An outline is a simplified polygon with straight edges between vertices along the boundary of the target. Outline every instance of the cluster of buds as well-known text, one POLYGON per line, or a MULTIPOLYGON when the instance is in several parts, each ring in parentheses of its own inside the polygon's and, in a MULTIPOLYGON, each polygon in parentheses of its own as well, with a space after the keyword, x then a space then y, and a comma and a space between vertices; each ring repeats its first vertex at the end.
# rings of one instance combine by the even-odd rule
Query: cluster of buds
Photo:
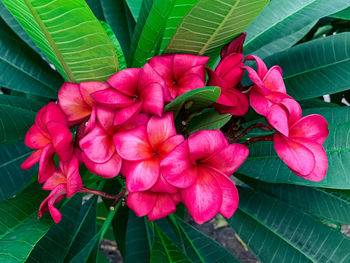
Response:
POLYGON ((322 144, 328 134, 327 123, 320 115, 312 115, 301 118, 301 109, 298 103, 287 95, 280 68, 276 66, 268 70, 263 62, 257 57, 249 56, 244 60, 255 60, 258 72, 244 65, 242 50, 245 34, 242 34, 222 49, 220 62, 214 71, 206 66, 209 57, 185 54, 168 54, 152 58, 141 68, 130 68, 117 72, 105 82, 83 82, 78 84, 65 82, 58 92, 58 104, 52 102, 45 106, 38 112, 35 122, 26 135, 25 142, 27 146, 37 150, 21 165, 24 170, 39 162, 38 182, 44 183, 42 189, 52 191, 41 205, 39 211, 39 217, 48 210, 56 223, 61 220, 61 214, 54 205, 65 196, 70 197, 78 192, 100 194, 105 197, 110 197, 106 193, 84 187, 79 172, 79 167, 84 164, 90 172, 104 178, 111 178, 119 176, 126 181, 126 190, 121 193, 127 195, 127 205, 139 216, 147 216, 149 220, 155 220, 175 212, 177 203, 183 202, 196 222, 202 223, 211 219, 218 213, 227 218, 231 217, 238 205, 238 192, 230 177, 245 160, 249 153, 247 145, 255 140, 273 140, 277 153, 293 172, 309 180, 320 180, 325 176, 327 169, 327 159, 322 144), (177 132, 172 111, 164 113, 164 106, 186 92, 206 86, 220 86, 222 92, 216 103, 211 106, 219 112, 240 116, 246 115, 250 104, 255 111, 265 117, 268 125, 262 125, 263 129, 277 131, 272 135, 253 138, 244 144, 231 142, 242 138, 250 128, 233 138, 219 130, 202 130, 188 136, 177 132), (245 70, 254 84, 249 87, 242 87, 241 82, 245 70), (53 160, 56 153, 59 159, 58 168, 53 160), (74 139, 70 129, 76 128, 74 139))

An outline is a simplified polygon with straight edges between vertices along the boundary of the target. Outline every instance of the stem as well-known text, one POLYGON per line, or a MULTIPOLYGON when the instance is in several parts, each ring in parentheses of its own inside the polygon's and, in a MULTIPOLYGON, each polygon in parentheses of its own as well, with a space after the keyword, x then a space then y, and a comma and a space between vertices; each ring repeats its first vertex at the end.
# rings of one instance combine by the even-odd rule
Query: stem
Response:
POLYGON ((258 128, 265 131, 273 131, 273 129, 266 125, 262 123, 256 123, 248 127, 238 136, 234 138, 233 137, 233 142, 238 140, 245 136, 254 129, 257 128, 258 128))
POLYGON ((87 193, 96 195, 100 196, 104 198, 113 199, 118 199, 118 200, 125 196, 125 192, 126 194, 126 189, 123 189, 122 192, 117 195, 113 196, 109 195, 104 192, 97 190, 86 188, 82 188, 82 189, 78 191, 81 193, 87 193))
POLYGON ((255 137, 250 139, 243 143, 248 146, 249 145, 254 143, 258 141, 272 141, 273 139, 273 134, 270 134, 270 135, 255 137))

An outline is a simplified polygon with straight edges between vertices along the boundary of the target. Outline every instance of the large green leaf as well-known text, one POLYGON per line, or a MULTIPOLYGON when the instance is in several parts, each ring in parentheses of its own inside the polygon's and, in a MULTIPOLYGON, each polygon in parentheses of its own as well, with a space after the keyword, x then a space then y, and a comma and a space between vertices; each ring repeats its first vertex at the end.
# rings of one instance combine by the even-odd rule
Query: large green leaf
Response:
POLYGON ((259 49, 264 46, 276 40, 295 33, 301 30, 306 26, 323 17, 336 12, 350 6, 350 3, 342 0, 297 0, 293 1, 285 0, 280 0, 278 1, 271 1, 256 19, 251 23, 247 29, 247 36, 244 47, 245 51, 247 54, 259 49))
POLYGON ((184 17, 170 40, 165 50, 166 53, 189 53, 201 55, 209 55, 214 53, 232 39, 244 31, 247 27, 261 11, 269 0, 199 0, 193 7, 184 17))
POLYGON ((192 90, 176 98, 171 102, 164 107, 164 111, 170 111, 174 112, 174 116, 177 116, 180 111, 184 105, 187 105, 186 108, 193 112, 197 111, 206 107, 217 101, 220 95, 221 91, 220 87, 214 87, 208 86, 206 87, 200 88, 192 90))
POLYGON ((188 263, 192 262, 181 250, 181 249, 174 244, 173 241, 162 232, 157 225, 154 225, 154 232, 155 232, 152 246, 150 262, 156 263, 160 262, 169 263, 184 262, 188 262, 188 263))
POLYGON ((141 8, 141 3, 143 3, 139 0, 124 0, 131 13, 134 18, 134 19, 137 23, 141 8))
POLYGON ((208 262, 213 263, 238 263, 239 261, 227 250, 214 240, 208 237, 193 227, 186 223, 181 219, 177 216, 177 221, 182 233, 184 237, 185 248, 188 256, 189 256, 193 262, 199 262, 204 263, 208 262))
POLYGON ((332 17, 346 20, 350 20, 350 7, 348 8, 347 8, 336 13, 330 16, 332 17))
POLYGON ((159 54, 159 48, 160 44, 168 17, 174 7, 176 0, 170 0, 166 1, 162 0, 155 0, 151 8, 147 19, 143 27, 142 32, 139 37, 137 45, 135 50, 133 54, 133 58, 132 67, 142 67, 148 60, 154 56, 159 54))
POLYGON ((106 21, 106 19, 104 15, 101 3, 101 0, 86 0, 86 2, 98 20, 99 19, 101 21, 106 21))
POLYGON ((342 33, 304 43, 291 48, 280 53, 274 54, 266 59, 266 63, 271 66, 274 65, 280 65, 283 71, 283 74, 288 94, 297 100, 301 100, 318 97, 323 95, 335 93, 346 90, 350 87, 350 73, 348 69, 350 66, 350 33, 342 33))
POLYGON ((319 182, 308 181, 292 173, 288 167, 283 163, 276 153, 272 142, 259 142, 255 143, 249 147, 249 155, 247 159, 237 171, 243 174, 266 182, 285 183, 289 183, 310 186, 315 186, 329 188, 350 189, 350 170, 346 168, 350 160, 350 142, 348 139, 350 135, 350 122, 343 123, 333 124, 329 127, 330 134, 323 145, 328 157, 328 171, 326 177, 319 182))
POLYGON ((87 5, 85 1, 81 0, 72 1, 56 0, 46 1, 48 0, 3 0, 5 5, 34 41, 41 49, 50 61, 65 79, 73 82, 77 82, 93 80, 104 80, 117 71, 118 67, 117 57, 112 44, 101 25, 87 5))
POLYGON ((10 198, 22 189, 28 183, 35 172, 37 168, 36 166, 28 170, 24 171, 20 168, 21 163, 32 153, 32 150, 25 146, 23 142, 4 145, 0 145, 0 201, 10 198))
POLYGON ((240 202, 239 209, 243 214, 238 212, 238 219, 235 214, 229 221, 245 242, 261 260, 263 262, 285 262, 287 256, 287 262, 348 262, 350 258, 350 239, 346 237, 338 231, 329 227, 314 217, 286 203, 256 191, 246 188, 239 188, 240 202))
POLYGON ((191 134, 196 132, 200 130, 204 130, 219 129, 221 128, 231 119, 232 115, 227 113, 225 114, 221 114, 215 110, 208 110, 191 119, 188 125, 189 133, 191 134))
POLYGON ((37 192, 30 192, 8 200, 1 202, 0 207, 1 212, 0 219, 0 262, 25 262, 36 243, 42 238, 49 229, 53 221, 46 216, 39 220, 37 218, 38 208, 45 196, 44 190, 37 192))
POLYGON ((25 93, 38 95, 51 98, 56 98, 58 89, 63 81, 59 74, 50 68, 48 64, 42 60, 42 58, 26 45, 23 41, 10 31, 4 22, 0 19, 0 68, 1 72, 0 79, 0 86, 25 93))

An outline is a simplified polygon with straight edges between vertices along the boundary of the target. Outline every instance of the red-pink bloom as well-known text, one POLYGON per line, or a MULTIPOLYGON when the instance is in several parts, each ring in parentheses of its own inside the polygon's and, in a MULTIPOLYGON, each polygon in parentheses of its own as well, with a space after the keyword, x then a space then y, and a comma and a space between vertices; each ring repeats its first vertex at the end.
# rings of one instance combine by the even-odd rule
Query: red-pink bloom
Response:
POLYGON ((113 140, 113 135, 117 132, 130 130, 147 123, 148 118, 146 114, 140 114, 124 123, 123 125, 114 125, 113 122, 117 110, 97 105, 96 110, 98 121, 87 135, 82 138, 79 143, 80 147, 83 151, 82 158, 87 168, 92 172, 106 178, 116 177, 119 173, 122 165, 122 160, 120 156, 117 152, 113 140))
POLYGON ((147 215, 150 221, 156 220, 164 217, 176 211, 176 206, 180 201, 180 194, 177 192, 173 194, 165 193, 158 193, 150 191, 144 191, 142 192, 133 192, 128 194, 127 201, 127 205, 135 212, 137 216, 141 217, 147 215))
POLYGON ((198 223, 202 223, 214 217, 218 212, 227 218, 231 217, 238 205, 238 193, 234 184, 229 178, 237 168, 241 165, 248 155, 249 150, 246 146, 239 144, 229 144, 220 130, 203 130, 189 136, 189 139, 180 144, 161 161, 161 170, 164 177, 171 185, 180 188, 181 199, 188 209, 194 220, 198 223))
POLYGON ((160 161, 173 149, 184 140, 183 135, 176 135, 176 132, 172 113, 166 113, 161 118, 154 116, 148 121, 147 126, 141 126, 135 129, 125 132, 119 132, 114 137, 114 141, 119 155, 124 159, 122 173, 126 178, 126 187, 131 192, 150 190, 157 192, 163 192, 174 193, 178 190, 166 182, 160 172, 160 161))
POLYGON ((104 90, 98 91, 92 94, 92 96, 96 101, 100 103, 116 109, 114 121, 114 125, 120 125, 129 119, 136 116, 137 114, 141 112, 153 114, 160 116, 162 115, 164 103, 163 94, 163 88, 164 82, 156 72, 147 63, 142 69, 136 68, 131 68, 120 71, 111 76, 107 81, 112 87, 104 90))
POLYGON ((320 115, 313 114, 302 118, 291 126, 289 132, 289 138, 280 133, 276 132, 273 137, 275 149, 278 155, 294 173, 308 180, 315 181, 320 181, 325 177, 328 167, 327 156, 325 151, 322 146, 322 145, 329 133, 326 120, 320 115))
POLYGON ((267 70, 267 67, 261 59, 255 56, 248 56, 245 60, 255 60, 257 64, 257 72, 249 67, 244 67, 248 72, 249 77, 254 83, 249 96, 251 106, 256 112, 264 116, 269 124, 283 135, 288 136, 289 132, 289 127, 294 123, 301 118, 302 111, 300 106, 293 98, 286 94, 286 91, 280 67, 275 66, 267 70))
POLYGON ((42 188, 45 190, 51 190, 51 192, 47 198, 41 203, 39 210, 39 219, 45 212, 49 211, 55 223, 61 222, 61 214, 58 209, 53 206, 61 200, 66 194, 68 199, 69 198, 79 191, 83 186, 79 172, 79 161, 74 155, 71 161, 63 162, 61 160, 59 169, 56 169, 54 173, 45 183, 42 188))
POLYGON ((149 60, 147 64, 148 64, 161 76, 164 81, 166 85, 163 90, 164 94, 164 100, 168 102, 185 93, 191 90, 206 86, 205 85, 205 65, 209 59, 209 57, 200 56, 187 54, 166 54, 168 55, 156 56, 149 60))
POLYGON ((230 54, 235 53, 243 53, 243 45, 247 34, 246 35, 246 32, 242 33, 234 39, 229 43, 222 47, 220 55, 221 59, 223 59, 230 54))
POLYGON ((219 86, 221 89, 221 93, 219 99, 212 105, 221 113, 228 113, 239 116, 243 115, 247 112, 249 107, 249 103, 246 95, 245 95, 240 91, 235 88, 239 85, 244 73, 242 60, 244 55, 236 53, 233 53, 228 55, 220 62, 215 71, 214 71, 207 67, 207 72, 209 76, 208 86, 219 86))
POLYGON ((110 87, 107 83, 95 81, 89 82, 82 82, 78 84, 67 82, 64 83, 60 89, 58 95, 58 104, 66 116, 68 121, 73 125, 80 122, 85 119, 92 114, 94 102, 91 96, 92 93, 97 91, 106 89, 110 87))
POLYGON ((39 175, 38 179, 39 183, 46 181, 52 174, 56 168, 53 159, 55 152, 63 162, 70 160, 73 152, 72 135, 67 125, 67 121, 65 116, 59 107, 55 103, 51 102, 40 110, 37 114, 34 125, 30 128, 25 137, 25 144, 31 148, 36 149, 21 165, 21 169, 28 169, 34 165, 35 163, 39 161, 39 175))

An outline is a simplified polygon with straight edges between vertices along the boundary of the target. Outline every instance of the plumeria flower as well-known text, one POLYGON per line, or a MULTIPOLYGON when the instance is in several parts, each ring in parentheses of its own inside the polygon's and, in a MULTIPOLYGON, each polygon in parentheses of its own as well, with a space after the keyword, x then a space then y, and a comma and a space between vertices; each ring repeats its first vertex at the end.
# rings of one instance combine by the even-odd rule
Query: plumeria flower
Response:
POLYGON ((254 83, 249 95, 250 104, 256 112, 264 116, 269 124, 283 135, 288 136, 289 132, 289 127, 294 123, 301 118, 302 113, 300 105, 291 97, 286 94, 286 89, 283 81, 282 72, 279 66, 275 66, 267 70, 267 67, 261 59, 255 56, 248 56, 245 60, 252 60, 256 61, 257 67, 257 72, 249 67, 244 67, 248 72, 249 77, 254 83))
POLYGON ((167 102, 171 101, 177 97, 191 90, 203 87, 205 86, 205 65, 209 59, 209 57, 200 56, 187 54, 166 54, 168 55, 156 56, 149 60, 147 64, 151 66, 162 78, 166 84, 163 91, 164 93, 164 98, 167 102))
POLYGON ((239 144, 229 144, 220 130, 203 130, 189 136, 189 139, 180 144, 161 161, 161 171, 166 181, 175 187, 180 188, 181 199, 189 211, 195 221, 200 224, 213 218, 218 212, 227 218, 230 218, 238 206, 238 193, 234 184, 229 178, 237 168, 241 165, 248 155, 249 150, 246 146, 239 144))
POLYGON ((106 81, 113 87, 104 90, 98 91, 92 94, 92 97, 99 103, 116 109, 114 121, 114 125, 120 125, 135 116, 141 112, 161 116, 163 112, 164 101, 163 94, 163 88, 164 84, 162 79, 155 72, 150 65, 146 64, 142 69, 136 68, 129 68, 116 73, 106 81))
POLYGON ((243 45, 247 34, 245 33, 247 32, 244 32, 242 33, 231 41, 231 42, 222 47, 220 54, 221 59, 223 59, 227 56, 233 53, 238 53, 242 54, 243 52, 243 45))
POLYGON ((126 178, 126 188, 131 192, 151 190, 155 192, 161 192, 174 193, 178 190, 166 182, 163 177, 160 171, 160 161, 173 149, 184 140, 183 135, 176 135, 176 132, 172 113, 166 113, 160 118, 156 116, 151 117, 147 124, 126 132, 120 132, 114 135, 114 140, 117 151, 124 160, 122 171, 122 173, 126 178))
POLYGON ((127 205, 135 212, 138 217, 147 216, 150 221, 156 220, 164 217, 176 211, 176 206, 180 201, 180 194, 177 192, 172 194, 160 192, 145 191, 141 192, 133 192, 128 194, 127 201, 127 205))
POLYGON ((328 167, 327 156, 325 151, 322 146, 322 145, 329 133, 328 129, 328 125, 325 119, 319 115, 313 114, 302 118, 291 126, 289 132, 289 136, 287 137, 280 133, 276 132, 273 137, 274 145, 276 151, 278 155, 294 173, 308 180, 315 181, 320 181, 325 177, 328 167))
POLYGON ((81 189, 83 188, 82 181, 79 172, 79 167, 80 165, 77 157, 73 156, 71 160, 66 162, 60 162, 59 169, 56 169, 52 176, 46 181, 42 188, 45 190, 51 190, 51 192, 47 198, 41 203, 39 210, 39 219, 45 212, 49 211, 55 223, 61 222, 61 214, 58 209, 53 206, 61 200, 66 194, 68 199, 81 189))
POLYGON ((55 152, 63 162, 71 159, 73 151, 72 135, 67 125, 67 121, 65 116, 59 107, 59 106, 52 102, 40 109, 40 110, 37 114, 34 125, 30 128, 25 137, 25 144, 31 148, 36 149, 21 165, 21 169, 28 169, 34 165, 35 163, 39 161, 39 175, 38 179, 39 183, 46 181, 53 173, 56 167, 53 159, 55 152))

